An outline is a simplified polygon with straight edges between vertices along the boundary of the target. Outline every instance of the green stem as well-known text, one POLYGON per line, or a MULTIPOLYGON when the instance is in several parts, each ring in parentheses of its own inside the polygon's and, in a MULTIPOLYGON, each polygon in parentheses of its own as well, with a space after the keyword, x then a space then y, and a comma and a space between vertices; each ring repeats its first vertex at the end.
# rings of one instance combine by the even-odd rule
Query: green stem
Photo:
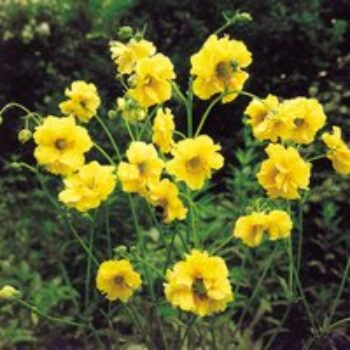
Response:
POLYGON ((129 122, 125 119, 124 118, 125 125, 129 135, 132 141, 135 141, 135 137, 131 129, 129 122))
MULTIPOLYGON (((87 257, 86 273, 85 280, 85 310, 87 310, 89 306, 89 299, 91 286, 90 288, 92 260, 91 255, 90 253, 87 257)), ((93 252, 94 241, 95 227, 94 222, 96 218, 96 215, 94 215, 94 220, 91 220, 90 224, 91 224, 89 241, 88 246, 90 252, 93 252)))
POLYGON ((193 315, 191 320, 190 321, 187 325, 186 329, 182 338, 181 340, 180 338, 180 345, 178 349, 183 349, 183 347, 191 329, 194 325, 197 320, 198 320, 198 316, 195 316, 193 315))
MULTIPOLYGON (((145 264, 146 259, 145 258, 145 246, 143 243, 143 239, 141 231, 139 225, 138 219, 132 198, 130 194, 128 194, 128 198, 132 215, 133 220, 137 236, 138 248, 141 254, 143 261, 143 265, 145 277, 147 281, 147 284, 151 299, 156 307, 156 296, 154 292, 154 288, 148 264, 145 264)), ((159 329, 160 334, 161 332, 162 341, 165 348, 167 348, 167 344, 164 333, 163 328, 157 309, 156 310, 156 316, 157 322, 159 329)))
POLYGON ((303 239, 303 206, 304 202, 302 199, 299 203, 298 214, 298 223, 299 233, 298 242, 297 261, 297 268, 296 273, 299 275, 301 264, 302 259, 303 239))
POLYGON ((238 91, 229 91, 222 93, 211 101, 211 102, 205 111, 202 116, 199 124, 195 133, 195 137, 197 137, 201 131, 211 111, 217 103, 219 103, 221 99, 228 95, 232 94, 236 94, 245 96, 256 99, 262 102, 263 102, 259 97, 254 94, 251 93, 246 91, 240 91, 236 90, 238 91))
POLYGON ((14 298, 18 303, 30 310, 38 315, 43 317, 49 320, 50 321, 61 324, 68 325, 76 327, 82 327, 86 328, 86 325, 82 324, 76 322, 58 318, 48 315, 44 313, 37 309, 38 308, 30 304, 23 300, 16 298, 14 298))
POLYGON ((107 240, 107 248, 108 252, 107 255, 111 258, 113 254, 112 247, 111 233, 110 226, 109 208, 107 205, 105 208, 105 225, 107 240))
POLYGON ((330 313, 328 319, 328 324, 330 324, 331 323, 339 303, 340 298, 342 294, 346 284, 347 281, 348 283, 348 277, 350 270, 350 258, 348 258, 345 270, 339 287, 336 297, 333 302, 330 313))
POLYGON ((187 135, 188 137, 192 137, 193 133, 193 127, 192 108, 192 103, 188 101, 184 94, 183 94, 178 86, 174 81, 172 84, 172 86, 173 90, 177 96, 184 106, 186 110, 187 118, 187 135))
POLYGON ((263 282, 272 264, 274 258, 277 251, 277 244, 276 244, 274 249, 268 260, 264 269, 260 276, 259 280, 256 284, 251 296, 246 304, 244 309, 240 317, 235 331, 234 334, 236 334, 239 329, 240 329, 244 319, 249 309, 259 290, 261 285, 263 282))
POLYGON ((100 146, 98 144, 94 143, 94 147, 101 153, 110 164, 115 165, 115 163, 105 150, 100 146))
POLYGON ((315 156, 307 160, 309 162, 311 162, 317 160, 322 159, 327 157, 327 154, 321 154, 323 155, 315 156))
POLYGON ((94 256, 80 236, 73 226, 70 221, 67 217, 65 212, 51 195, 51 194, 47 188, 45 182, 42 178, 41 175, 38 170, 25 163, 19 163, 17 164, 23 167, 24 167, 32 172, 36 175, 39 182, 46 196, 55 209, 61 214, 66 225, 71 231, 88 256, 91 255, 91 258, 95 265, 99 266, 99 263, 95 256, 94 256))
POLYGON ((94 116, 104 131, 108 138, 110 142, 113 147, 114 151, 115 151, 119 161, 122 159, 121 154, 117 145, 113 137, 108 128, 102 119, 97 115, 94 116))

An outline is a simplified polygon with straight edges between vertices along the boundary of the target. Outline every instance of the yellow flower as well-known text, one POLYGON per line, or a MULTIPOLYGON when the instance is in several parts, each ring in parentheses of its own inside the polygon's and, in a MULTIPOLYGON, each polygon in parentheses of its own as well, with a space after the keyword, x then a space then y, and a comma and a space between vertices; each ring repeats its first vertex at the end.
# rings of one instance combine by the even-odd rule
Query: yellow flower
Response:
POLYGON ((322 139, 327 146, 330 150, 327 156, 332 162, 333 168, 339 173, 343 175, 350 175, 350 149, 342 138, 341 129, 335 125, 333 128, 333 133, 325 133, 322 135, 322 139))
POLYGON ((110 301, 121 300, 124 304, 128 301, 136 289, 140 287, 142 283, 140 275, 134 270, 131 264, 128 260, 123 259, 121 260, 112 260, 104 261, 99 267, 96 280, 97 288, 101 293, 105 294, 107 299, 110 301))
POLYGON ((167 275, 167 283, 165 283, 165 294, 167 299, 171 304, 180 308, 180 309, 194 313, 202 317, 225 310, 228 303, 234 299, 230 284, 228 277, 228 270, 224 261, 221 257, 213 256, 209 256, 206 251, 202 252, 196 250, 192 250, 190 255, 187 255, 185 260, 176 263, 172 270, 168 270, 167 275))
POLYGON ((6 285, 0 289, 0 300, 6 300, 11 299, 19 294, 19 291, 15 288, 14 287, 9 285, 6 285))
POLYGON ((163 217, 164 223, 169 223, 177 219, 180 220, 185 220, 187 211, 179 197, 179 191, 176 185, 167 179, 163 179, 152 187, 146 196, 149 202, 154 206, 162 208, 163 212, 163 217))
POLYGON ((152 42, 142 39, 138 41, 134 39, 132 39, 126 44, 116 41, 112 41, 110 44, 110 49, 112 57, 116 64, 118 68, 118 72, 122 74, 131 74, 134 70, 136 63, 141 59, 153 55, 156 51, 156 50, 152 42))
POLYGON ((268 217, 265 213, 257 212, 253 212, 252 214, 239 217, 239 218, 236 222, 234 229, 234 236, 241 239, 247 246, 251 247, 255 247, 261 244, 263 238, 263 234, 265 233, 268 228, 268 217))
POLYGON ((169 107, 164 109, 158 109, 156 116, 153 123, 153 133, 152 142, 158 146, 163 153, 167 153, 171 152, 173 145, 174 147, 173 135, 175 128, 174 117, 169 107))
POLYGON ((77 170, 83 165, 85 160, 84 153, 91 149, 93 144, 85 128, 76 125, 73 117, 58 118, 53 116, 48 116, 40 126, 36 127, 34 134, 34 139, 37 146, 34 152, 34 156, 39 164, 45 166, 48 171, 54 174, 67 175, 77 170))
POLYGON ((135 70, 135 74, 133 77, 133 83, 134 87, 129 90, 129 95, 133 98, 143 107, 147 107, 167 101, 171 98, 171 85, 170 80, 175 79, 175 75, 171 61, 165 56, 161 54, 157 54, 153 56, 144 58, 138 61, 135 70))
POLYGON ((270 240, 277 240, 283 238, 287 238, 290 236, 292 228, 293 228, 293 223, 288 213, 282 210, 273 210, 268 214, 267 219, 268 230, 267 232, 269 236, 270 240))
POLYGON ((65 178, 64 181, 65 188, 59 195, 59 200, 64 203, 67 207, 76 209, 81 212, 85 212, 91 209, 98 207, 102 201, 106 200, 116 186, 116 177, 114 174, 114 167, 110 166, 104 166, 95 161, 93 161, 81 167, 78 172, 71 175, 65 178))
POLYGON ((71 89, 66 88, 65 94, 69 99, 63 102, 59 105, 61 112, 66 115, 72 115, 80 121, 85 123, 89 121, 96 113, 99 106, 101 102, 95 85, 91 83, 87 83, 83 81, 76 81, 71 84, 71 89))
POLYGON ((247 107, 244 113, 249 116, 249 121, 252 127, 253 133, 256 138, 261 141, 266 140, 270 140, 275 143, 279 138, 284 139, 289 135, 292 125, 292 121, 284 119, 279 110, 279 102, 276 96, 270 94, 263 100, 253 99, 247 107))
POLYGON ((137 102, 132 99, 128 97, 124 97, 126 98, 118 98, 117 101, 117 109, 120 113, 123 119, 131 123, 144 120, 146 118, 147 114, 147 109, 145 108, 140 107, 137 102))
POLYGON ((126 192, 138 192, 142 194, 146 191, 147 188, 158 183, 165 163, 159 158, 156 149, 152 144, 148 144, 138 141, 136 141, 131 143, 126 153, 128 162, 121 162, 118 167, 118 176, 122 184, 123 190, 126 192))
POLYGON ((220 39, 215 35, 211 35, 204 44, 200 51, 195 54, 191 57, 191 74, 195 76, 195 80, 193 86, 194 93, 201 99, 208 99, 216 93, 223 93, 233 91, 233 93, 228 94, 221 99, 223 103, 231 101, 237 97, 237 92, 241 90, 245 82, 249 76, 243 69, 250 65, 252 61, 251 54, 248 50, 243 42, 231 39, 226 35, 220 39))
POLYGON ((188 138, 177 143, 172 151, 174 158, 167 163, 167 169, 170 174, 175 176, 178 180, 183 181, 193 190, 197 190, 203 187, 205 181, 211 177, 212 171, 220 169, 224 163, 224 159, 219 152, 221 148, 218 144, 214 144, 213 140, 208 135, 202 135, 195 138, 188 138))
POLYGON ((301 189, 305 190, 308 188, 311 169, 311 165, 303 160, 296 149, 292 147, 285 148, 281 145, 277 144, 270 144, 265 150, 269 157, 267 160, 263 161, 261 168, 257 176, 260 185, 266 190, 268 195, 272 198, 277 198, 296 199, 300 198, 298 190, 301 189))
POLYGON ((280 113, 284 119, 292 122, 292 127, 288 139, 300 144, 308 144, 313 141, 317 132, 325 125, 326 117, 322 105, 315 99, 301 97, 297 97, 283 102, 280 107, 280 113))

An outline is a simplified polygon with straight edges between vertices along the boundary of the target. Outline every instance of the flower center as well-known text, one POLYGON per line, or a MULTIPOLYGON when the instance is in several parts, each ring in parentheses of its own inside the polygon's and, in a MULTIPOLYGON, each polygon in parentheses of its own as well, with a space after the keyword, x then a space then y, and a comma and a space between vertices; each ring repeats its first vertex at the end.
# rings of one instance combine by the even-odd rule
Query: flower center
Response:
POLYGON ((230 78, 233 72, 233 65, 229 62, 221 62, 217 64, 215 70, 216 68, 216 74, 219 79, 221 79, 226 80, 230 78))
POLYGON ((120 287, 124 284, 124 277, 122 276, 118 276, 114 278, 114 283, 120 287))
POLYGON ((188 170, 191 172, 195 172, 200 170, 202 165, 202 162, 200 157, 199 156, 195 156, 189 160, 188 161, 186 165, 188 170))
POLYGON ((153 81, 153 77, 149 75, 147 75, 144 80, 144 86, 149 86, 151 85, 153 81))
POLYGON ((85 109, 83 110, 87 109, 87 101, 82 99, 83 100, 79 100, 81 101, 79 102, 81 107, 83 108, 81 109, 85 109))
POLYGON ((62 149, 66 148, 67 144, 66 140, 62 139, 58 139, 54 142, 56 143, 54 144, 57 149, 60 150, 64 150, 62 149))
POLYGON ((205 286, 204 282, 202 278, 196 278, 193 283, 192 286, 192 292, 198 296, 199 297, 206 297, 207 293, 207 290, 205 286))
POLYGON ((303 126, 305 122, 304 119, 300 118, 296 118, 294 121, 294 125, 297 127, 299 127, 303 126))
POLYGON ((143 162, 141 163, 140 163, 136 166, 138 166, 138 169, 140 173, 140 175, 144 175, 146 172, 146 167, 147 167, 145 163, 143 162))

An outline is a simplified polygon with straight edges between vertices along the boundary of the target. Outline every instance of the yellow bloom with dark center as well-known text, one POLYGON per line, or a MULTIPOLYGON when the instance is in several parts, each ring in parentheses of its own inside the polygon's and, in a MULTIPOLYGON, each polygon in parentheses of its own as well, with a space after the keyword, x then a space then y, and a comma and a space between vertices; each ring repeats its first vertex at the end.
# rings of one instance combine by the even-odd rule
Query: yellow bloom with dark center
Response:
POLYGON ((211 178, 213 170, 218 170, 224 165, 224 157, 218 152, 222 149, 218 144, 214 144, 213 140, 208 135, 202 135, 194 138, 189 138, 181 141, 176 144, 172 151, 174 158, 167 163, 167 169, 170 174, 175 176, 178 181, 183 181, 193 190, 201 189, 207 179, 211 178))
POLYGON ((266 190, 268 195, 272 198, 277 198, 296 199, 300 198, 299 189, 305 190, 308 189, 311 169, 311 165, 302 159, 302 158, 296 149, 292 147, 286 148, 278 144, 270 144, 265 150, 269 157, 269 158, 262 163, 259 173, 257 174, 257 178, 261 186, 266 190))
POLYGON ((151 204, 156 207, 160 207, 162 210, 162 214, 164 223, 169 223, 175 220, 184 220, 186 217, 187 210, 184 206, 183 202, 179 199, 179 191, 176 185, 167 179, 164 179, 159 182, 151 187, 149 192, 147 193, 146 197, 151 204))
POLYGON ((126 153, 128 162, 121 162, 118 167, 118 177, 122 184, 123 190, 126 192, 137 192, 144 194, 148 187, 153 186, 159 182, 162 171, 164 167, 164 162, 160 159, 154 146, 140 141, 136 141, 131 143, 126 153))
POLYGON ((126 44, 116 41, 112 41, 110 44, 110 50, 112 58, 116 64, 118 68, 118 72, 122 74, 130 74, 134 71, 136 64, 140 59, 151 56, 156 52, 156 49, 152 42, 143 39, 139 40, 132 39, 126 44))
POLYGON ((290 236, 293 226, 293 223, 289 214, 282 210, 272 210, 267 216, 267 232, 269 236, 270 240, 276 240, 286 238, 290 236))
POLYGON ((267 231, 269 222, 268 221, 268 217, 265 213, 259 212, 253 212, 252 214, 239 217, 235 224, 233 235, 237 238, 240 238, 247 246, 251 247, 255 247, 261 244, 263 237, 264 233, 267 231))
POLYGON ((66 115, 72 115, 77 118, 81 122, 86 123, 96 114, 97 110, 100 105, 101 101, 99 96, 95 85, 91 83, 87 83, 83 81, 76 81, 71 84, 71 88, 66 88, 65 94, 69 99, 63 102, 59 105, 61 112, 66 115))
POLYGON ((333 133, 325 133, 322 135, 322 139, 329 149, 327 157, 332 161, 333 168, 339 173, 343 175, 350 175, 350 149, 346 143, 342 138, 341 128, 334 126, 332 132, 333 133))
POLYGON ((113 166, 100 165, 97 161, 93 161, 81 167, 78 172, 66 177, 64 180, 65 189, 59 194, 59 200, 64 203, 67 207, 76 209, 81 212, 85 212, 91 209, 98 207, 101 203, 107 199, 114 189, 116 184, 116 177, 114 173, 115 169, 113 166))
POLYGON ((174 116, 169 108, 159 109, 154 120, 153 125, 153 131, 152 142, 157 145, 161 152, 166 153, 170 153, 174 145, 173 134, 175 130, 174 116))
POLYGON ((258 246, 262 243, 264 235, 267 234, 270 240, 275 240, 289 237, 293 226, 293 224, 289 214, 282 210, 273 210, 267 214, 263 212, 254 212, 250 214, 239 217, 235 224, 233 233, 234 237, 240 238, 247 246, 252 247, 258 246))
POLYGON ((243 69, 247 67, 251 64, 252 60, 251 54, 243 42, 231 39, 226 35, 220 39, 215 35, 211 35, 206 41, 200 51, 195 54, 191 57, 191 73, 195 78, 193 85, 194 93, 200 98, 205 100, 217 93, 233 92, 226 95, 221 99, 223 103, 229 102, 235 99, 238 92, 242 89, 245 82, 249 76, 243 69))
POLYGON ((52 116, 48 116, 40 126, 36 127, 33 137, 37 147, 35 148, 34 155, 38 163, 46 168, 50 172, 54 174, 67 175, 79 169, 84 164, 85 160, 84 153, 90 150, 93 144, 86 129, 76 125, 74 117, 59 118, 52 116))
POLYGON ((299 97, 282 102, 280 109, 280 113, 283 118, 291 122, 292 126, 289 134, 288 139, 300 144, 308 144, 313 141, 317 132, 325 125, 326 117, 322 106, 316 99, 299 97))
POLYGON ((123 97, 125 98, 118 98, 117 101, 117 109, 123 119, 130 123, 133 123, 137 122, 142 121, 146 118, 147 114, 147 109, 139 106, 137 102, 132 99, 128 97, 123 97))
POLYGON ((175 79, 175 75, 172 63, 169 58, 159 53, 151 57, 147 57, 142 59, 137 62, 135 70, 135 75, 132 76, 133 83, 133 87, 129 90, 128 94, 138 102, 141 107, 149 107, 153 105, 159 104, 168 100, 171 98, 171 80, 175 79))
POLYGON ((253 99, 247 107, 244 113, 249 117, 249 121, 251 125, 254 136, 259 140, 270 140, 275 143, 280 138, 285 139, 289 136, 292 125, 292 121, 284 118, 282 114, 278 112, 280 104, 277 97, 270 94, 263 100, 253 99))
POLYGON ((228 277, 229 273, 225 262, 221 257, 211 256, 205 251, 192 250, 190 254, 186 256, 185 260, 175 264, 172 270, 167 271, 165 287, 165 295, 168 301, 173 305, 185 311, 189 311, 202 317, 216 313, 225 310, 227 306, 234 298, 228 277))
POLYGON ((96 279, 97 289, 103 294, 104 294, 109 301, 114 301, 119 300, 126 303, 137 289, 141 287, 142 281, 140 275, 134 270, 131 264, 128 260, 122 259, 124 260, 112 260, 104 261, 99 267, 96 279))

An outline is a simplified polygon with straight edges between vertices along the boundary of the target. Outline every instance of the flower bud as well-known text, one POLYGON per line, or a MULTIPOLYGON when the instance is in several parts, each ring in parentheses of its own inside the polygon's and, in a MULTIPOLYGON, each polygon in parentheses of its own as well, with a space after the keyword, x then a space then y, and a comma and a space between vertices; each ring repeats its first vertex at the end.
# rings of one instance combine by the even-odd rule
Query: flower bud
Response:
POLYGON ((124 27, 120 27, 117 33, 118 37, 123 40, 127 40, 131 38, 133 35, 133 29, 129 26, 122 26, 124 27))
POLYGON ((13 287, 9 285, 5 285, 1 290, 0 288, 0 300, 8 300, 13 298, 14 297, 18 294, 19 294, 19 291, 13 287))
POLYGON ((114 250, 115 254, 120 255, 125 255, 127 252, 127 247, 124 245, 120 245, 114 248, 114 250))
POLYGON ((18 138, 19 142, 21 142, 23 144, 29 141, 32 137, 32 132, 28 129, 22 129, 18 134, 18 138))
POLYGON ((117 111, 113 110, 109 110, 108 113, 108 118, 112 120, 116 118, 118 114, 117 111))

